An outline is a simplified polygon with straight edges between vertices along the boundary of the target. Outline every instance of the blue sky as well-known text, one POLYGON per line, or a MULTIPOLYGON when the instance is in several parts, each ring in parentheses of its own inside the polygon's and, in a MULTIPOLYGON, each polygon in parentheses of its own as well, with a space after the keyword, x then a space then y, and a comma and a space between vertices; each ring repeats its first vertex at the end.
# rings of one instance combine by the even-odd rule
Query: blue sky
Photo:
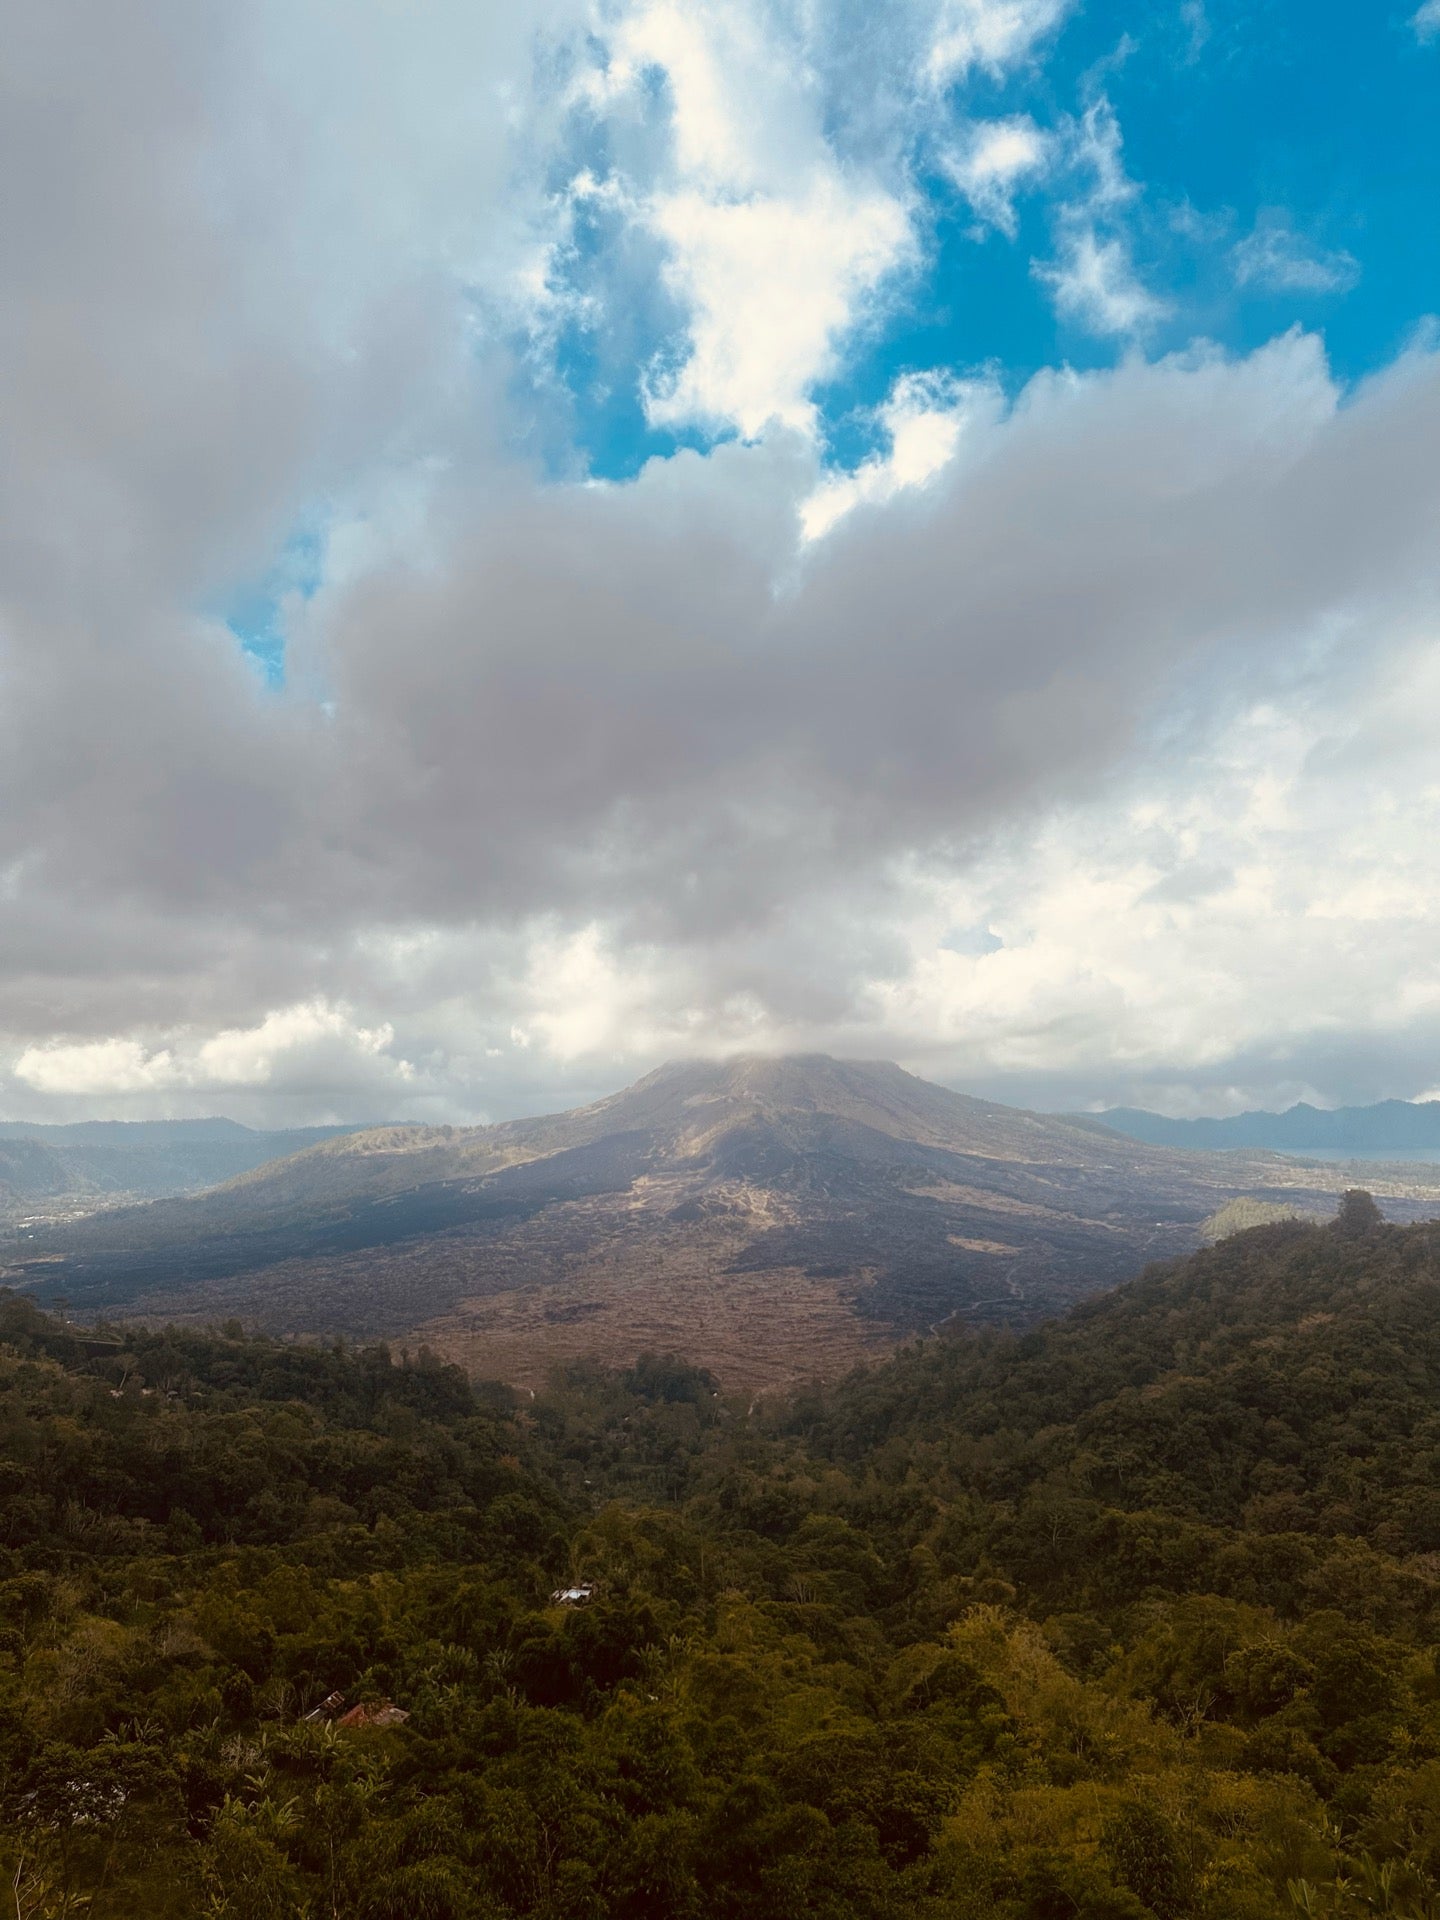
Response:
MULTIPOLYGON (((1240 355, 1294 326, 1322 337, 1335 376, 1349 384, 1386 365, 1440 306, 1440 144, 1434 129, 1440 42, 1416 26, 1413 9, 1185 0, 1157 7, 1120 0, 1062 7, 1010 65, 972 63, 926 97, 897 104, 883 133, 885 179, 907 204, 913 244, 835 331, 808 387, 821 458, 840 472, 885 448, 884 402, 905 375, 986 375, 1012 397, 1043 368, 1101 369, 1129 351, 1157 357, 1205 340, 1240 355), (1054 279, 1076 230, 1087 227, 1111 248, 1148 309, 1135 324, 1111 323, 1064 300, 1054 279), (1016 177, 1000 219, 968 198, 949 158, 980 130, 1019 122, 1049 149, 1042 163, 1016 177), (1108 205, 1092 207, 1105 186, 1096 165, 1112 168, 1108 205)), ((689 314, 665 283, 665 258, 635 212, 649 182, 627 175, 634 135, 584 102, 546 161, 546 191, 565 211, 565 231, 546 261, 550 303, 522 317, 512 384, 514 445, 539 456, 552 476, 630 480, 647 460, 711 446, 744 430, 733 419, 657 418, 646 396, 656 368, 685 360, 689 314)), ((285 676, 285 605, 319 585, 317 533, 328 507, 318 501, 261 577, 228 584, 216 608, 272 687, 285 676)), ((840 166, 875 165, 876 128, 853 128, 855 77, 840 68, 821 77, 823 131, 840 166)), ((644 63, 634 91, 660 143, 683 108, 665 66, 644 63)), ((612 50, 591 41, 591 56, 604 70, 612 50)), ((763 178, 728 188, 739 196, 764 188, 763 178)), ((835 9, 833 39, 844 37, 844 8, 835 9)))
POLYGON ((38 185, 0 210, 0 665, 0 1113, 43 1118, 223 1112, 260 1122, 498 1117, 606 1093, 671 1055, 808 1049, 893 1058, 950 1084, 1045 1108, 1129 1103, 1185 1113, 1427 1095, 1440 1086, 1440 256, 1440 9, 1199 0, 727 0, 151 0, 137 34, 106 0, 18 0, 0 95, 12 172, 38 185))
MULTIPOLYGON (((1214 0, 1156 7, 1125 0, 1095 0, 1072 10, 1010 71, 973 70, 898 130, 916 199, 917 256, 895 272, 837 349, 835 369, 815 388, 827 457, 843 466, 876 444, 875 411, 900 375, 934 369, 995 370, 1012 393, 1043 367, 1102 367, 1138 345, 1150 356, 1183 349, 1199 336, 1241 353, 1296 325, 1321 334, 1337 376, 1349 383, 1386 364, 1440 303, 1440 140, 1435 136, 1439 47, 1413 26, 1413 9, 1214 0), (943 153, 959 128, 1023 117, 1059 145, 1098 107, 1115 131, 1130 195, 1101 225, 1124 248, 1158 311, 1139 328, 1110 331, 1064 308, 1043 275, 1087 186, 1084 161, 1060 159, 1016 184, 1013 231, 983 219, 943 167, 943 153)), ((604 478, 630 477, 644 460, 706 438, 646 419, 642 369, 683 334, 685 316, 650 287, 619 316, 610 302, 562 331, 556 370, 575 404, 565 453, 604 478)), ((623 225, 610 209, 585 207, 561 279, 583 293, 611 263, 623 225)), ((657 113, 668 109, 662 73, 650 83, 657 113)), ((602 175, 608 162, 603 130, 590 155, 602 175)))

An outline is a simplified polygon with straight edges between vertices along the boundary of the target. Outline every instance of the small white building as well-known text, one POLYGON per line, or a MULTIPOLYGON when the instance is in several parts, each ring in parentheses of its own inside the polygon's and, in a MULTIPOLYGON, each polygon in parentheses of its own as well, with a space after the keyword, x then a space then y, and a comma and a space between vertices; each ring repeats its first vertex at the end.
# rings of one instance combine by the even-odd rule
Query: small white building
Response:
POLYGON ((588 1604, 595 1595, 595 1584, 587 1581, 554 1591, 550 1597, 550 1604, 557 1606, 582 1606, 588 1604))

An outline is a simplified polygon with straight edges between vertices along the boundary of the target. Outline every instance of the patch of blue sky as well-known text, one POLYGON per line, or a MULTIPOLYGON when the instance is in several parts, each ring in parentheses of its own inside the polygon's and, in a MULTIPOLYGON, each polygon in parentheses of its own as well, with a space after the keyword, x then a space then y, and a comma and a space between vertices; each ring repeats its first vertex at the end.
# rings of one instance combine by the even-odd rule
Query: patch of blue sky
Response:
POLYGON ((930 212, 927 269, 904 306, 890 312, 888 325, 847 356, 842 370, 814 394, 825 429, 827 456, 834 465, 850 467, 884 444, 876 413, 902 375, 939 369, 962 376, 986 373, 1011 396, 1037 371, 1062 359, 1075 366, 1108 364, 1114 357, 1113 343, 1062 325, 1034 276, 1031 260, 1048 255, 1053 244, 1048 216, 1040 206, 1023 202, 1016 206, 1017 232, 1013 240, 993 229, 979 230, 973 211, 949 181, 936 176, 924 181, 930 212))
MULTIPOLYGON (((686 352, 685 314, 666 289, 663 248, 633 216, 622 173, 616 173, 615 137, 605 121, 581 108, 549 182, 550 191, 569 205, 569 238, 552 263, 550 280, 560 303, 544 379, 562 397, 558 421, 553 408, 542 408, 532 449, 554 478, 574 478, 577 465, 590 478, 631 479, 651 458, 668 456, 681 447, 709 448, 718 435, 700 426, 678 429, 652 427, 645 403, 647 385, 686 352)), ((657 67, 641 75, 636 115, 620 145, 642 142, 660 125, 667 110, 664 74, 657 67)))
POLYGON ((1128 33, 1134 50, 1105 74, 1103 83, 1124 130, 1126 170, 1143 188, 1139 223, 1158 235, 1168 225, 1175 244, 1158 248, 1159 292, 1174 308, 1160 346, 1201 334, 1245 351, 1296 322, 1323 332, 1335 371, 1344 379, 1359 378, 1390 359, 1418 322, 1440 304, 1440 48, 1422 46, 1408 22, 1414 8, 1271 0, 1205 0, 1204 10, 1153 15, 1151 27, 1130 0, 1096 0, 1076 23, 1074 61, 1128 33), (1280 255, 1269 271, 1245 272, 1244 245, 1257 230, 1291 236, 1289 274, 1280 255))
MULTIPOLYGON (((700 427, 683 430, 652 427, 645 404, 647 384, 686 352, 685 316, 664 288, 662 251, 615 203, 598 193, 574 201, 570 242, 563 265, 569 312, 555 339, 554 370, 565 397, 567 447, 580 448, 588 472, 596 478, 630 478, 652 457, 668 455, 682 446, 708 447, 716 436, 700 427)), ((549 451, 552 468, 567 455, 558 448, 549 451)))
POLYGON ((939 942, 940 949, 973 959, 982 959, 1004 949, 1005 943, 988 925, 976 924, 963 927, 952 927, 939 942))
POLYGON ((296 600, 305 601, 315 594, 322 579, 324 540, 318 525, 308 525, 289 536, 276 563, 261 578, 240 584, 223 599, 216 612, 270 688, 284 687, 286 676, 286 618, 296 600))
MULTIPOLYGON (((1018 189, 1014 236, 980 224, 939 163, 948 130, 931 126, 915 156, 927 243, 924 267, 888 291, 842 345, 841 369, 814 393, 829 460, 849 467, 876 447, 875 411, 903 372, 988 370, 1012 394, 1044 366, 1103 367, 1136 344, 1154 356, 1203 338, 1244 353, 1296 324, 1322 333, 1337 376, 1351 382, 1385 364, 1440 303, 1440 39, 1425 44, 1409 23, 1415 7, 1363 6, 1340 0, 1088 0, 1026 67, 1001 80, 976 74, 951 97, 953 125, 1026 113, 1042 131, 1069 137, 1069 157, 1018 189), (1102 94, 1113 106, 1133 196, 1096 214, 1100 235, 1122 241, 1137 281, 1161 311, 1135 338, 1097 331, 1060 311, 1045 272, 1085 220, 1086 168, 1075 160, 1075 131, 1087 106, 1102 94)), ((575 440, 592 473, 621 478, 682 443, 709 445, 714 436, 654 430, 644 414, 643 383, 659 355, 675 351, 683 319, 663 296, 659 259, 640 260, 617 219, 577 222, 576 284, 596 289, 599 320, 567 329, 557 367, 571 397, 575 440)))
MULTIPOLYGON (((1073 125, 1099 91, 1110 100, 1123 136, 1123 162, 1136 193, 1102 220, 1102 229, 1125 241, 1138 283, 1167 310, 1140 337, 1149 354, 1176 350, 1200 336, 1242 353, 1296 324, 1322 332, 1336 374, 1352 381, 1386 363, 1440 301, 1440 48, 1421 46, 1403 11, 1209 0, 1207 6, 1145 12, 1124 0, 1097 0, 1071 20, 1043 65, 1001 84, 982 81, 957 98, 957 115, 984 119, 1025 112, 1045 131, 1073 125)), ((901 373, 937 368, 992 371, 1011 394, 1042 367, 1064 364, 1082 369, 1108 364, 1130 344, 1062 316, 1042 275, 1071 223, 1083 219, 1084 179, 1062 169, 1017 197, 1015 237, 982 226, 950 182, 935 172, 920 182, 931 216, 928 270, 908 307, 817 395, 837 464, 867 450, 865 424, 901 373)))
MULTIPOLYGON (((605 328, 571 324, 559 335, 554 365, 566 392, 568 424, 573 446, 580 448, 589 477, 618 481, 634 477, 651 458, 669 456, 685 446, 706 451, 726 436, 699 425, 685 428, 652 426, 644 402, 644 381, 677 350, 674 334, 643 337, 632 355, 617 353, 615 337, 605 328)), ((551 448, 548 464, 558 478, 565 462, 557 449, 551 448)))

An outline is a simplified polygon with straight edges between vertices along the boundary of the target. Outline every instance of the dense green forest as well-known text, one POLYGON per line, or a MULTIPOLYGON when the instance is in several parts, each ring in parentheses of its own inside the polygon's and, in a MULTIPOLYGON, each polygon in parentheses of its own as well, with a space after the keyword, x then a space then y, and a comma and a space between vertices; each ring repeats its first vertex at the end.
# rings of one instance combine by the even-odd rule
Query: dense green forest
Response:
POLYGON ((684 1361, 651 1355, 623 1374, 577 1368, 538 1401, 480 1387, 431 1359, 173 1330, 77 1329, 0 1294, 0 1732, 4 1889, 18 1920, 224 1915, 399 1920, 1141 1920, 1440 1913, 1440 1227, 1385 1227, 1362 1195, 1331 1225, 1265 1225, 1172 1264, 1038 1331, 932 1338, 833 1387, 753 1409, 684 1361))

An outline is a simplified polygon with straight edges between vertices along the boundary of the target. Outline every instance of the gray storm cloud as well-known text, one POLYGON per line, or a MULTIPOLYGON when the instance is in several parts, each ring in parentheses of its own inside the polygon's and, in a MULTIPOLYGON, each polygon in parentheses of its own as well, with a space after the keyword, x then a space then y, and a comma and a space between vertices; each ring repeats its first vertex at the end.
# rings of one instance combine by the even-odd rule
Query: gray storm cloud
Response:
POLYGON ((333 771, 351 846, 400 916, 565 907, 635 914, 649 928, 687 936, 784 909, 796 894, 907 850, 960 841, 1004 806, 1065 790, 1123 746, 1166 684, 1203 649, 1223 652, 1231 672, 1263 677, 1268 660, 1340 610, 1379 617, 1430 574, 1440 380, 1421 358, 1339 411, 1315 341, 1296 338, 1247 363, 1140 365, 1083 381, 1043 380, 925 495, 861 513, 797 560, 792 507, 806 474, 773 445, 658 463, 630 488, 541 490, 452 520, 437 565, 365 575, 316 613, 323 675, 334 689, 333 771))

